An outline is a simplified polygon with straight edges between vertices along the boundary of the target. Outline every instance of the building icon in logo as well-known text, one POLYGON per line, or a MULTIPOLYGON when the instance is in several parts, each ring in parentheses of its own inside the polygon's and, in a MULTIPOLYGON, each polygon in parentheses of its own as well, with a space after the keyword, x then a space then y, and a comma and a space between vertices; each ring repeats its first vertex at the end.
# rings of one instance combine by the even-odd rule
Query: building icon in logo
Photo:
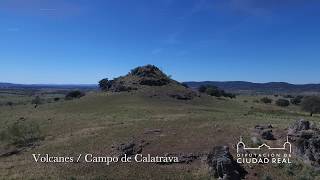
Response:
POLYGON ((289 152, 291 155, 292 150, 292 146, 290 142, 289 143, 289 139, 287 136, 287 141, 284 143, 282 147, 270 147, 269 145, 265 144, 265 143, 259 146, 260 147, 253 148, 247 147, 243 141, 242 137, 240 137, 240 140, 237 145, 237 153, 239 154, 241 150, 260 150, 264 148, 267 148, 269 150, 280 150, 285 151, 285 150, 289 152))

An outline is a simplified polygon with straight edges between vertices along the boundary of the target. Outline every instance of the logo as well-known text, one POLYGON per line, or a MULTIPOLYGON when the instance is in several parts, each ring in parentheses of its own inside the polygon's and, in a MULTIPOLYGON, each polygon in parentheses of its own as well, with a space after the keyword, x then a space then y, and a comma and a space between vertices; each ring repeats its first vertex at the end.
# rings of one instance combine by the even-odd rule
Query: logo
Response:
POLYGON ((240 137, 240 140, 237 145, 237 163, 242 164, 291 164, 292 148, 292 146, 290 142, 289 143, 289 139, 287 136, 287 141, 284 143, 282 147, 272 147, 268 145, 265 143, 257 147, 251 148, 253 147, 247 147, 243 141, 242 137, 240 137))

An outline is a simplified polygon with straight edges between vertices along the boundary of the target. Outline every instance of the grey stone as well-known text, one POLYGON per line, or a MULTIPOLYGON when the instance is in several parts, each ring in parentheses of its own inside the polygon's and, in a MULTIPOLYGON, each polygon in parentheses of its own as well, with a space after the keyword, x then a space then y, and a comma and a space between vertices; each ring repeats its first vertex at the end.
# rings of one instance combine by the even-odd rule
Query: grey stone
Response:
POLYGON ((213 148, 213 150, 209 153, 207 158, 207 162, 215 178, 217 178, 227 180, 239 180, 244 178, 247 173, 233 158, 229 151, 229 148, 225 146, 218 146, 213 148))

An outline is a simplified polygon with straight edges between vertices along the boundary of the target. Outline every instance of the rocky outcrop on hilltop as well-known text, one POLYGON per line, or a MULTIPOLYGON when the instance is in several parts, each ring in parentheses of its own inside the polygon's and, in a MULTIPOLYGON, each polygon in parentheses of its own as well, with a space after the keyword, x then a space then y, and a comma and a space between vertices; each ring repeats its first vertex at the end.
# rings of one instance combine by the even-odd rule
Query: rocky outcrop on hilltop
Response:
POLYGON ((314 123, 302 119, 297 121, 289 127, 288 131, 288 135, 290 139, 290 141, 294 143, 294 153, 298 155, 300 157, 307 163, 319 168, 320 166, 320 131, 316 126, 314 123))
POLYGON ((99 82, 104 82, 104 90, 115 92, 120 92, 127 91, 127 92, 140 90, 145 92, 145 94, 151 97, 160 96, 166 95, 166 96, 181 100, 189 100, 197 96, 196 92, 195 92, 188 88, 184 86, 180 83, 172 79, 164 73, 157 67, 153 65, 145 65, 147 66, 142 66, 135 68, 125 76, 121 76, 110 81, 106 80, 99 82))

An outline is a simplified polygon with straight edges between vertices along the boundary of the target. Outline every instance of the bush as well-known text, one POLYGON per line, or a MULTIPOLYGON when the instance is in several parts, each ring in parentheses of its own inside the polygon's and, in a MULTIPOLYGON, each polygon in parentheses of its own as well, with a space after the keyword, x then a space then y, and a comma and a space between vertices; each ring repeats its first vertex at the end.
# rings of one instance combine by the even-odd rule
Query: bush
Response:
POLYGON ((75 99, 76 98, 80 98, 86 95, 84 94, 86 93, 77 90, 76 91, 72 91, 67 94, 65 98, 67 100, 75 99))
POLYGON ((199 92, 202 93, 206 92, 207 86, 205 85, 201 85, 198 89, 199 92))
POLYGON ((266 104, 271 104, 273 100, 272 99, 267 97, 264 97, 260 99, 260 101, 266 104))
POLYGON ((27 146, 41 139, 42 139, 39 125, 37 123, 25 121, 16 121, 16 122, 8 126, 5 130, 1 132, 1 140, 13 145, 20 147, 27 146))
POLYGON ((320 113, 320 97, 316 96, 307 96, 309 97, 305 97, 302 102, 301 105, 302 110, 306 111, 310 113, 310 116, 313 116, 314 113, 320 113))
POLYGON ((286 107, 290 105, 290 102, 288 100, 284 99, 279 99, 276 101, 276 105, 283 107, 286 107))
POLYGON ((236 98, 236 95, 231 93, 227 93, 223 90, 220 90, 218 87, 210 85, 201 85, 198 89, 199 92, 201 93, 205 93, 211 96, 219 97, 224 96, 222 97, 227 97, 233 99, 231 98, 236 98))
POLYGON ((13 106, 13 102, 10 101, 5 104, 8 106, 13 106))
POLYGON ((38 96, 37 96, 31 101, 31 105, 32 104, 38 105, 42 103, 42 99, 38 96))
POLYGON ((217 87, 213 86, 208 86, 206 89, 205 93, 211 96, 220 97, 222 96, 222 93, 217 87))
POLYGON ((297 105, 301 104, 303 97, 304 96, 297 96, 289 101, 292 103, 290 104, 297 105))
POLYGON ((282 97, 286 98, 291 99, 295 97, 293 96, 289 94, 290 95, 285 95, 282 97))
POLYGON ((59 97, 55 97, 54 100, 56 102, 60 100, 60 98, 59 97))

